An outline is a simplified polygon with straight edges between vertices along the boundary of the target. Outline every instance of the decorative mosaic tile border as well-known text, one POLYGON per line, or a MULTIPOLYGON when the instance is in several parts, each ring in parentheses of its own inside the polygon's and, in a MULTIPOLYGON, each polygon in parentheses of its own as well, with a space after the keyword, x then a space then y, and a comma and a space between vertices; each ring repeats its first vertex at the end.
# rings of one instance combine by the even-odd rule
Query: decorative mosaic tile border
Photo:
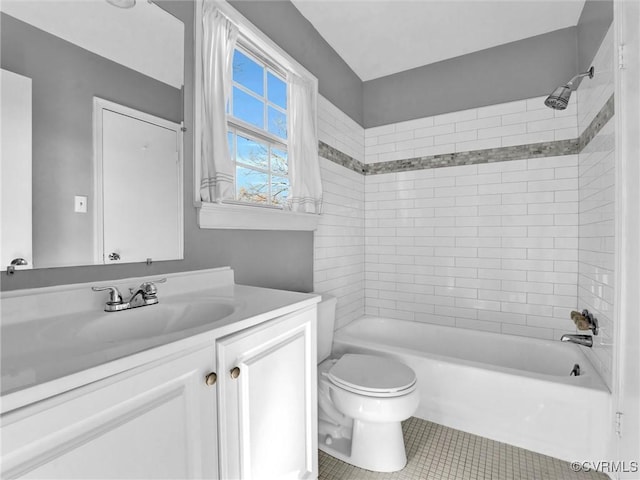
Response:
POLYGON ((319 155, 351 170, 364 175, 370 175, 445 167, 500 162, 514 160, 578 154, 586 147, 602 128, 614 115, 614 95, 612 95, 590 124, 577 139, 564 140, 469 151, 420 157, 369 164, 365 164, 329 145, 321 141, 319 143, 319 155))
POLYGON ((388 162, 380 162, 366 165, 366 175, 370 175, 424 169, 497 162, 533 158, 568 155, 578 153, 578 143, 576 139, 505 147, 500 147, 488 149, 420 157, 388 162))
POLYGON ((319 156, 327 159, 342 166, 361 174, 366 175, 366 165, 354 158, 327 144, 319 140, 319 156))
POLYGON ((580 153, 607 123, 614 115, 615 109, 614 94, 612 94, 603 107, 598 113, 586 129, 582 133, 578 139, 580 153))

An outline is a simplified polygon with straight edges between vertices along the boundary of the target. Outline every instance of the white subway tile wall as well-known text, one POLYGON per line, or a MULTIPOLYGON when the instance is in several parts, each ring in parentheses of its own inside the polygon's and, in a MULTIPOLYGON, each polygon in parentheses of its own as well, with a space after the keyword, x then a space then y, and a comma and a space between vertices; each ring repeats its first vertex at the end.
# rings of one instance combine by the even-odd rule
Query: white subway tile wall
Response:
MULTIPOLYGON (((580 308, 587 308, 598 318, 601 328, 600 335, 594 338, 594 347, 588 351, 590 359, 608 386, 612 388, 612 372, 614 333, 613 315, 615 267, 615 155, 614 123, 613 117, 579 155, 579 267, 578 290, 580 308)), ((585 129, 613 93, 614 87, 613 33, 610 29, 594 59, 595 75, 592 80, 584 80, 577 91, 579 124, 581 131, 585 129)))
MULTIPOLYGON (((364 315, 364 176, 321 157, 320 162, 323 190, 323 214, 314 236, 314 291, 331 294, 338 297, 336 329, 364 315)), ((319 140, 361 161, 364 159, 364 129, 357 124, 327 100, 320 96, 318 102, 319 140)))
POLYGON ((324 97, 320 95, 318 97, 318 134, 319 140, 364 163, 364 129, 324 97))
POLYGON ((454 167, 367 176, 365 180, 365 310, 366 314, 497 332, 553 339, 575 329, 568 313, 577 306, 578 246, 578 155, 566 156, 454 167))
MULTIPOLYGON (((603 326, 602 340, 610 346, 612 333, 613 271, 613 122, 609 124, 582 154, 364 176, 321 158, 325 200, 324 214, 315 237, 315 289, 338 296, 338 328, 366 314, 555 340, 576 328, 568 316, 572 309, 587 308, 597 313, 603 326)), ((545 96, 366 129, 360 127, 324 98, 319 101, 319 136, 322 141, 365 163, 372 163, 439 154, 577 138, 613 93, 611 32, 595 58, 596 79, 583 82, 565 111, 554 111, 543 106, 545 96)), ((591 354, 595 366, 610 385, 611 347, 596 345, 591 354)))
POLYGON ((570 100, 568 108, 563 111, 555 111, 544 106, 544 97, 540 97, 445 114, 366 129, 364 141, 365 164, 457 152, 503 147, 578 138, 577 102, 575 95, 570 100))

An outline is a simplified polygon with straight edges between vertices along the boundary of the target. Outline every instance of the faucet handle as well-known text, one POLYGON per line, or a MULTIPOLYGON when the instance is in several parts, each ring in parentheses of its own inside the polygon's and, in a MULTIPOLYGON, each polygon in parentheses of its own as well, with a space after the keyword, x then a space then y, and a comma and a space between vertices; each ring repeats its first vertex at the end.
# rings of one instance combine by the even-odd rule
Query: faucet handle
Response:
POLYGON ((140 289, 145 297, 152 297, 157 295, 157 291, 156 284, 159 283, 164 283, 168 280, 165 278, 160 279, 152 281, 145 282, 141 284, 140 289))
POLYGON ((597 318, 590 312, 586 309, 582 311, 582 315, 587 321, 589 325, 589 329, 592 331, 593 335, 598 335, 599 331, 599 324, 597 318))
POLYGON ((117 287, 113 286, 106 286, 104 287, 92 287, 92 290, 97 292, 100 291, 109 291, 109 298, 108 303, 115 304, 123 304, 123 299, 121 294, 117 287))

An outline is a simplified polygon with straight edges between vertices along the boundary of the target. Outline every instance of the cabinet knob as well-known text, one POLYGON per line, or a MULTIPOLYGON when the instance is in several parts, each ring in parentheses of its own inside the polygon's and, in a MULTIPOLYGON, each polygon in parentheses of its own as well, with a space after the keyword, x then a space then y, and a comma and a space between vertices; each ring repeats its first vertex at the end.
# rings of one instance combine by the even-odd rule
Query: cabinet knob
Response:
POLYGON ((240 374, 240 368, 238 367, 234 367, 230 372, 231 377, 235 379, 236 377, 237 379, 240 374))
POLYGON ((207 375, 206 375, 205 379, 206 385, 211 386, 212 386, 216 383, 217 379, 217 374, 213 372, 212 372, 207 375))

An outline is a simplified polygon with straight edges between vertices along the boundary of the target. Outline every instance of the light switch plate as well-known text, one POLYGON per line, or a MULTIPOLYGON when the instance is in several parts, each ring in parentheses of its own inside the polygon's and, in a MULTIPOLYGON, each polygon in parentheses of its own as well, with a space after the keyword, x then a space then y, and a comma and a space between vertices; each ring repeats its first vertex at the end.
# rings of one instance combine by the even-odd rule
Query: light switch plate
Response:
POLYGON ((86 196, 76 196, 74 197, 75 201, 75 205, 74 210, 77 213, 87 213, 87 205, 88 197, 86 196))

